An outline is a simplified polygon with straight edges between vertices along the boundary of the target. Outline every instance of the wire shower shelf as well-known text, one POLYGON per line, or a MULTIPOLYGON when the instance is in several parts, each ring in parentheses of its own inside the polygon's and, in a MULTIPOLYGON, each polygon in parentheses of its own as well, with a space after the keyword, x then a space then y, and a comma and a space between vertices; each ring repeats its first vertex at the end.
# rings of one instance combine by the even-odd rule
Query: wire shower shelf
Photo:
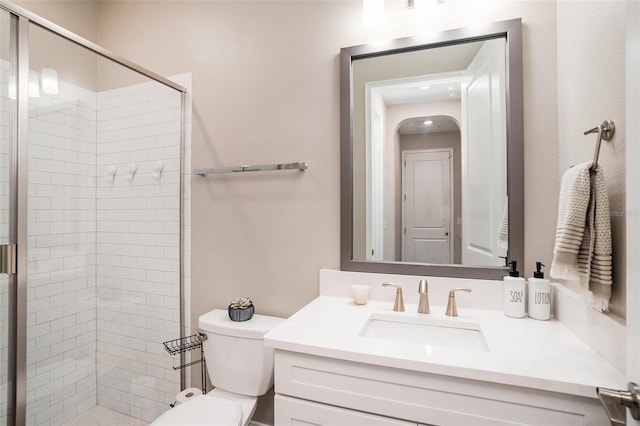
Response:
MULTIPOLYGON (((202 393, 206 395, 206 362, 203 350, 202 342, 207 341, 207 335, 198 329, 194 329, 195 334, 188 336, 163 342, 166 351, 171 355, 183 354, 190 351, 200 349, 200 359, 177 366, 178 367, 173 367, 174 371, 197 364, 202 363, 201 374, 202 393)), ((184 358, 180 357, 182 361, 184 358)))
POLYGON ((192 335, 164 342, 162 342, 167 352, 172 355, 180 354, 186 352, 193 350, 198 349, 202 347, 202 342, 206 339, 206 335, 201 335, 197 333, 192 335))

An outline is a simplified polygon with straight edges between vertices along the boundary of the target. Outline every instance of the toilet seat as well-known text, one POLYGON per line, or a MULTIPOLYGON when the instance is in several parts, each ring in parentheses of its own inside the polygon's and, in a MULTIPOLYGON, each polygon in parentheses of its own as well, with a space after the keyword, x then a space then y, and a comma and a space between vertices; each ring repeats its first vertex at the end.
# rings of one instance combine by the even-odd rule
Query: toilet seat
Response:
POLYGON ((204 395, 200 395, 188 401, 178 405, 162 414, 151 423, 152 426, 242 426, 246 425, 253 414, 257 402, 256 398, 237 395, 217 389, 215 389, 204 395))
POLYGON ((232 426, 242 426, 242 411, 240 405, 224 400, 218 398, 202 395, 196 397, 189 401, 178 405, 164 413, 151 423, 154 426, 200 426, 209 425, 232 426))

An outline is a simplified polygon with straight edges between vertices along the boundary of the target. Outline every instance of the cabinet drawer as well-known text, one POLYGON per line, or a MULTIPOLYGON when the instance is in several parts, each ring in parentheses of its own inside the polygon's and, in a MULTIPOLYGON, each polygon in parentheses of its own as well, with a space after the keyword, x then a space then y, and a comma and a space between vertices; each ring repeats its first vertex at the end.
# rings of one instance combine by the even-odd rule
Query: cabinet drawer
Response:
POLYGON ((609 423, 597 400, 581 397, 532 389, 391 368, 276 350, 275 361, 275 393, 380 415, 408 420, 412 422, 439 425, 455 424, 460 425, 486 426, 519 424, 530 425, 599 425, 609 423))
POLYGON ((294 426, 305 425, 328 426, 416 426, 418 425, 404 421, 332 406, 312 402, 284 396, 276 395, 274 399, 275 417, 275 424, 279 426, 294 426))

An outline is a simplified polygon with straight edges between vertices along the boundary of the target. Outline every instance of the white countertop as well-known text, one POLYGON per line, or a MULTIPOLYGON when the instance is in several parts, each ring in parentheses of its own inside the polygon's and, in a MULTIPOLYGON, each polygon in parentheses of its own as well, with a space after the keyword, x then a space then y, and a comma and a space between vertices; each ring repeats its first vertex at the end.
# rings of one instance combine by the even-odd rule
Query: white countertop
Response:
POLYGON ((459 316, 455 318, 444 316, 444 306, 431 306, 431 314, 425 315, 417 314, 417 305, 406 303, 404 312, 393 312, 391 302, 370 300, 366 305, 355 305, 351 298, 320 296, 265 335, 265 344, 276 349, 422 372, 532 388, 593 398, 597 398, 596 386, 620 389, 626 388, 625 376, 579 339, 557 320, 539 321, 528 318, 508 318, 500 311, 458 308, 459 316), (413 343, 384 340, 359 336, 373 313, 406 317, 417 317, 480 324, 489 350, 485 352, 449 348, 413 343))

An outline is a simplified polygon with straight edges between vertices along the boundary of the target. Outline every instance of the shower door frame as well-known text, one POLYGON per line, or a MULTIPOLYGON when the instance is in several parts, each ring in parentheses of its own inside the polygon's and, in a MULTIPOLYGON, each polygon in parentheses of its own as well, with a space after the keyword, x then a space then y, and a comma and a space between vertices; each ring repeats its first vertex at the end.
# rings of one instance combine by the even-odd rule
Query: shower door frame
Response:
MULTIPOLYGON (((180 271, 179 275, 180 297, 180 335, 184 334, 184 232, 184 157, 185 133, 184 124, 187 89, 176 83, 104 48, 64 28, 6 0, 0 0, 0 8, 17 18, 17 29, 11 31, 18 39, 12 44, 17 47, 17 122, 15 136, 13 141, 11 190, 15 204, 11 205, 9 236, 15 236, 14 242, 17 246, 17 265, 15 277, 15 285, 9 285, 9 356, 8 375, 9 379, 7 417, 8 425, 24 425, 26 421, 27 370, 26 372, 27 348, 27 223, 28 155, 27 151, 29 119, 28 109, 29 51, 29 31, 30 23, 37 26, 89 50, 103 57, 175 90, 181 93, 180 166, 180 216, 179 220, 180 238, 180 271)), ((184 370, 181 371, 181 389, 184 388, 185 378, 184 370)))

